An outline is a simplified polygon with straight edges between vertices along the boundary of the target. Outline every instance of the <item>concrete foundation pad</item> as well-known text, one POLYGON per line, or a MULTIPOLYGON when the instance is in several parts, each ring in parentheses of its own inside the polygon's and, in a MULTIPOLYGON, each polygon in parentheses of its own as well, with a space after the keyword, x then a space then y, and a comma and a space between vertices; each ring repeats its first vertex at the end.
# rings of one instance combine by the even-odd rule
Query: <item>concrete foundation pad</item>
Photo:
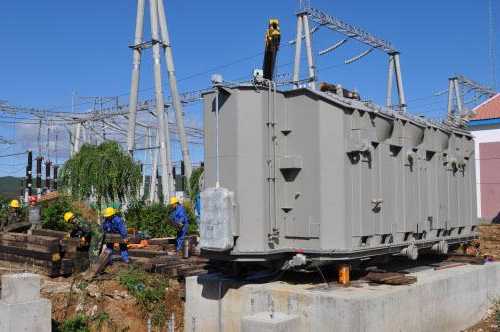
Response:
POLYGON ((1 284, 2 284, 1 299, 4 303, 22 303, 40 299, 41 279, 39 275, 28 273, 21 273, 19 274, 10 274, 2 275, 1 284))
MULTIPOLYGON (((419 280, 413 285, 397 286, 360 284, 355 287, 328 286, 307 284, 296 285, 279 282, 263 284, 246 284, 216 275, 193 277, 186 279, 185 327, 187 331, 222 331, 226 332, 241 331, 249 319, 259 321, 259 314, 273 308, 274 312, 298 318, 294 322, 297 331, 459 331, 473 325, 483 318, 492 302, 500 296, 500 263, 490 263, 485 265, 477 266, 468 265, 436 271, 428 270, 411 273, 419 280)), ((259 326, 259 330, 272 331, 280 331, 278 325, 274 325, 273 329, 264 329, 259 326)))
POLYGON ((241 332, 252 332, 256 331, 263 332, 296 332, 299 321, 298 316, 293 315, 293 316, 281 313, 266 312, 262 312, 254 315, 243 317, 241 323, 241 332))
POLYGON ((40 298, 40 286, 41 280, 40 275, 24 273, 22 274, 2 275, 2 287, 0 303, 0 332, 51 332, 51 304, 49 300, 40 298))
POLYGON ((49 300, 45 299, 40 299, 35 301, 18 304, 8 304, 0 301, 0 332, 51 332, 51 304, 49 300))

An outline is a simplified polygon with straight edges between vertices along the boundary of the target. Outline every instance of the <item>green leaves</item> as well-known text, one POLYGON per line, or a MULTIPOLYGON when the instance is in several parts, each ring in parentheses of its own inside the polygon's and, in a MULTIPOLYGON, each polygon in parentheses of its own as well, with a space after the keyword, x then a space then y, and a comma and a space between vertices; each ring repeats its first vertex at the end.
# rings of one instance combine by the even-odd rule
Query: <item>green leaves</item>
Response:
MULTIPOLYGON (((137 201, 130 204, 125 214, 125 218, 128 227, 135 228, 148 234, 152 237, 172 237, 176 236, 177 232, 169 219, 169 216, 172 211, 172 206, 166 206, 160 203, 155 203, 151 205, 147 205, 143 202, 137 201)), ((184 206, 186 209, 190 223, 189 233, 193 234, 197 232, 197 227, 193 210, 189 202, 185 202, 184 206)))
POLYGON ((135 198, 138 192, 142 177, 139 163, 135 162, 129 154, 123 150, 117 142, 111 141, 107 141, 98 146, 85 144, 78 153, 65 163, 60 172, 60 180, 63 187, 69 190, 72 196, 77 199, 87 199, 94 198, 99 208, 106 204, 117 200, 121 202, 135 198))

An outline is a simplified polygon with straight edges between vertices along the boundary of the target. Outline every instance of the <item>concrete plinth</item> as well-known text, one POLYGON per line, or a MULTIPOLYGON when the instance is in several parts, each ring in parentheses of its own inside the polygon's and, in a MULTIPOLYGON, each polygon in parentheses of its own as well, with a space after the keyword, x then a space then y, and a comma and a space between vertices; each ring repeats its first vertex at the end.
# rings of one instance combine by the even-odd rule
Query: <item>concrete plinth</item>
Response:
POLYGON ((241 332, 252 332, 256 331, 263 332, 298 332, 297 325, 298 327, 299 320, 298 316, 293 315, 293 316, 280 313, 267 312, 264 312, 249 316, 243 317, 241 323, 241 332))
MULTIPOLYGON (((185 329, 189 331, 216 332, 245 331, 250 321, 264 322, 259 317, 260 313, 267 312, 272 308, 274 312, 296 318, 294 325, 297 331, 453 331, 459 331, 473 325, 484 317, 492 301, 500 297, 500 263, 490 263, 482 266, 468 265, 436 271, 430 270, 413 273, 418 279, 417 283, 403 286, 373 285, 364 284, 357 287, 344 288, 337 286, 328 287, 320 285, 294 285, 281 282, 262 284, 245 284, 215 275, 187 278, 186 283, 185 329)), ((271 325, 259 325, 259 330, 272 331, 279 331, 279 324, 271 325)))
POLYGON ((0 332, 51 332, 51 305, 50 301, 40 298, 40 276, 33 274, 15 274, 11 275, 2 275, 2 289, 0 303, 0 332))

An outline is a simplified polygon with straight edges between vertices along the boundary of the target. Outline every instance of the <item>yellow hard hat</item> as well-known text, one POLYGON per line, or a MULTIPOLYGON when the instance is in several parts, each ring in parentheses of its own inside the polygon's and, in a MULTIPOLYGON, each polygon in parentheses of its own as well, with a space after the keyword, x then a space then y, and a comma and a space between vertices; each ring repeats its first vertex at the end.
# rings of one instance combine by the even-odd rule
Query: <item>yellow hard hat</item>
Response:
POLYGON ((171 205, 179 203, 179 199, 175 196, 172 196, 170 199, 169 204, 170 202, 170 206, 171 205))
POLYGON ((9 205, 12 208, 20 208, 20 204, 18 200, 15 199, 11 201, 9 205))
POLYGON ((64 220, 67 222, 71 221, 75 216, 73 212, 69 211, 70 212, 66 212, 64 215, 64 220))
POLYGON ((104 208, 103 215, 105 218, 110 217, 116 214, 117 211, 113 208, 111 207, 109 207, 105 209, 104 208))

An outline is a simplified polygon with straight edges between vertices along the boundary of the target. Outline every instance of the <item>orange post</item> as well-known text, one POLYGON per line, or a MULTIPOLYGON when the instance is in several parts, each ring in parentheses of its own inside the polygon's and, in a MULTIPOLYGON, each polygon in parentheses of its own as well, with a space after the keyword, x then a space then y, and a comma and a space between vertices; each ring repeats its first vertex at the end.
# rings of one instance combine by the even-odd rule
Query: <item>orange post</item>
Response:
POLYGON ((350 266, 347 264, 342 264, 338 266, 338 280, 339 284, 344 285, 349 285, 350 283, 350 266))

